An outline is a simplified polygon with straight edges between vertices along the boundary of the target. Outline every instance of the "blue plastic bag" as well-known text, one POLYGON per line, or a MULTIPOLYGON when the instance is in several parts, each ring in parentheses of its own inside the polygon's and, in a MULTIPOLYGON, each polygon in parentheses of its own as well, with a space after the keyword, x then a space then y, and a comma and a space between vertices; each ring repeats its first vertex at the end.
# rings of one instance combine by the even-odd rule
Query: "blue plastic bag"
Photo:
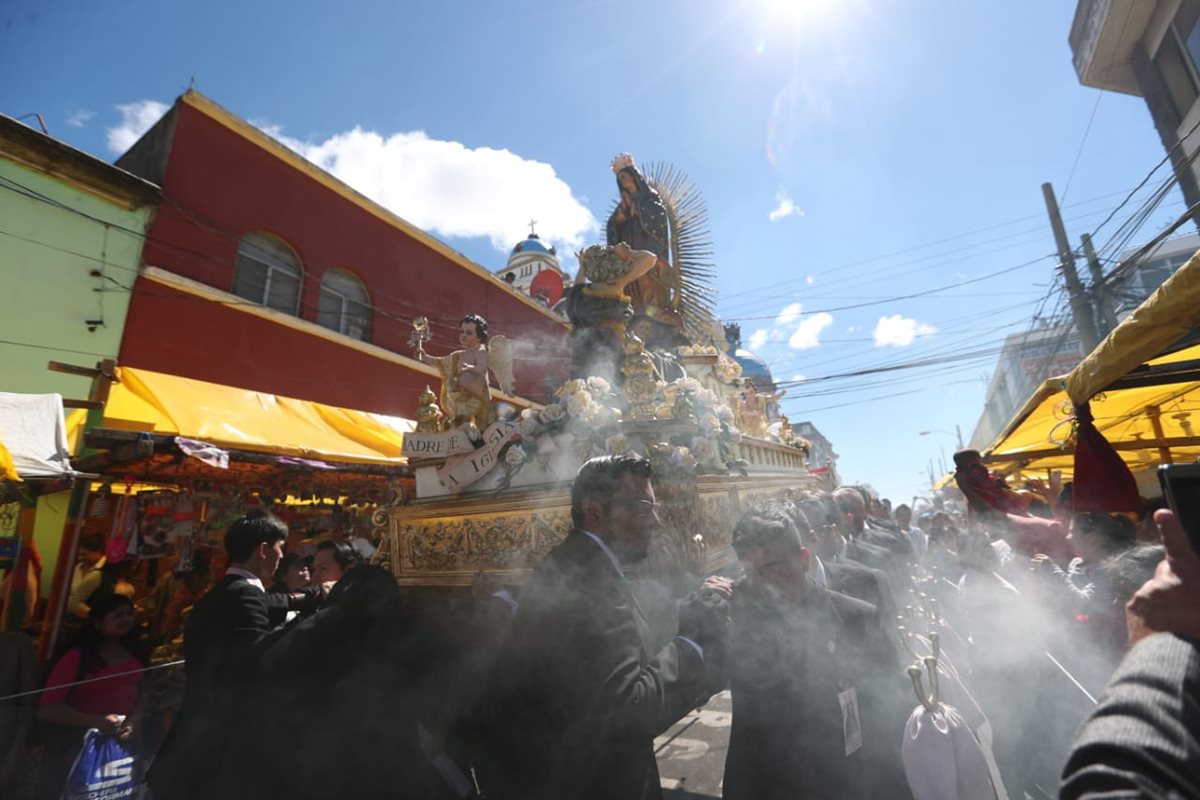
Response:
POLYGON ((90 729, 86 733, 82 747, 71 768, 62 796, 63 800, 115 800, 133 797, 137 784, 135 777, 135 760, 115 737, 101 734, 97 729, 90 729))

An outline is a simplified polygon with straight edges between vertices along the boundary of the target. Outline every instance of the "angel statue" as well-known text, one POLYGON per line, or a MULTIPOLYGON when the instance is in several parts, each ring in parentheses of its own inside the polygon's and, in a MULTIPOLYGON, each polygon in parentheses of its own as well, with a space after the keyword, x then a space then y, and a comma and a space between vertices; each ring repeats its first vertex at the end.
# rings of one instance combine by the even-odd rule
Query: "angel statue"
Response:
POLYGON ((769 404, 776 402, 786 394, 786 390, 782 390, 770 395, 762 395, 757 392, 757 388, 751 379, 747 378, 743 380, 743 386, 738 405, 739 427, 743 433, 760 438, 768 438, 768 416, 769 404))
POLYGON ((613 159, 612 168, 616 176, 620 199, 608 219, 606 232, 608 245, 624 242, 634 249, 651 251, 658 257, 654 269, 631 284, 628 291, 634 310, 662 322, 678 326, 678 320, 674 318, 675 296, 677 292, 675 274, 670 265, 670 252, 668 212, 659 193, 651 187, 628 153, 624 153, 613 159))
POLYGON ((459 428, 471 423, 482 430, 497 419, 488 380, 489 355, 495 356, 490 365, 504 392, 511 393, 513 389, 512 362, 510 343, 506 337, 500 336, 489 337, 487 320, 476 314, 468 314, 459 322, 459 341, 462 348, 444 357, 431 356, 425 352, 423 346, 416 348, 418 360, 436 365, 442 376, 441 404, 450 428, 459 428))
POLYGON ((627 287, 654 267, 657 258, 653 252, 634 250, 624 242, 613 246, 591 245, 578 255, 580 266, 573 285, 565 293, 567 317, 574 327, 568 339, 571 350, 571 378, 602 377, 615 386, 622 385, 622 371, 627 325, 634 315, 630 297, 626 293, 627 287))

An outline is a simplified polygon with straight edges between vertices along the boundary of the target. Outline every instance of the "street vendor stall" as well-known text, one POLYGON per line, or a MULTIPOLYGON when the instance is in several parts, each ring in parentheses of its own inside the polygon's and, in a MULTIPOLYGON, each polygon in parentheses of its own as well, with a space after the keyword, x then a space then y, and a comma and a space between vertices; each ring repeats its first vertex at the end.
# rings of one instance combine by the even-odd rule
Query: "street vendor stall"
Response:
POLYGON ((84 433, 74 429, 83 422, 73 417, 66 427, 81 438, 89 453, 75 461, 92 479, 75 506, 62 542, 53 590, 50 595, 44 651, 52 651, 69 589, 68 572, 82 534, 101 534, 110 557, 134 562, 127 576, 141 599, 163 576, 189 563, 194 553, 207 550, 215 567, 220 568, 222 535, 228 522, 252 507, 270 508, 290 524, 296 545, 320 535, 369 536, 373 512, 405 493, 411 474, 402 453, 404 434, 414 427, 408 420, 267 394, 150 371, 117 367, 102 413, 84 433))

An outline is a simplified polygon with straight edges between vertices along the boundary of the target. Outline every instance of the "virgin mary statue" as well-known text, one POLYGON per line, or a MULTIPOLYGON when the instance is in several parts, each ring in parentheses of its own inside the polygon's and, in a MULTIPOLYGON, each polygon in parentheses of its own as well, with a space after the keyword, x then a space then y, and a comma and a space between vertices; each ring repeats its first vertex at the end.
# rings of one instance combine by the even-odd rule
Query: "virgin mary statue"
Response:
POLYGON ((626 153, 616 157, 612 164, 620 194, 620 200, 607 221, 607 244, 612 246, 623 242, 633 249, 653 252, 658 258, 656 265, 650 272, 629 285, 626 289, 636 312, 670 325, 677 325, 674 304, 675 287, 674 272, 669 263, 669 228, 667 211, 660 196, 647 182, 630 155, 626 153))

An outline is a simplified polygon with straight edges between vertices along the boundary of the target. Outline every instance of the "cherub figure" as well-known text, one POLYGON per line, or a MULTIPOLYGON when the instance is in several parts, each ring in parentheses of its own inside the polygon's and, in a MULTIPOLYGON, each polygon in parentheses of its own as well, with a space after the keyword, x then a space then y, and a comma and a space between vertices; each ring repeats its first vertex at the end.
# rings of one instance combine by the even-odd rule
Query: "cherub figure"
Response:
POLYGON ((462 318, 459 324, 459 341, 462 348, 444 357, 431 356, 420 349, 416 353, 419 360, 436 365, 442 376, 441 405, 451 428, 458 428, 472 423, 482 430, 497 418, 491 399, 491 393, 488 381, 489 358, 488 345, 488 324, 480 315, 470 314, 462 318))
POLYGON ((760 438, 766 438, 768 434, 767 410, 769 403, 777 401, 785 395, 787 391, 783 390, 771 395, 760 395, 751 378, 743 379, 743 386, 739 406, 741 420, 739 426, 743 433, 760 438))

